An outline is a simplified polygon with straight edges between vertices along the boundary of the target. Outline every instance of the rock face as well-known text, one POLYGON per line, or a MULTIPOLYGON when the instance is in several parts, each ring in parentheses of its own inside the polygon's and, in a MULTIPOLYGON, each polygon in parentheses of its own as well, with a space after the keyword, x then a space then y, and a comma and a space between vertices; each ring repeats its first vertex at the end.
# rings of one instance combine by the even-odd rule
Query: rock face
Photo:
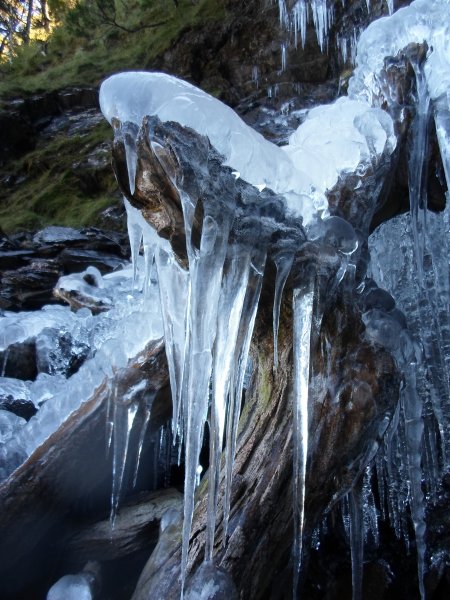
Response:
MULTIPOLYGON (((354 30, 361 31, 373 20, 389 13, 385 0, 371 0, 369 12, 365 0, 334 1, 334 24, 331 29, 328 52, 321 52, 312 22, 308 24, 305 47, 298 43, 296 48, 292 36, 286 36, 279 24, 278 3, 253 0, 244 3, 234 0, 227 0, 225 4, 226 16, 220 23, 213 22, 199 29, 183 33, 177 43, 156 61, 154 68, 177 75, 190 81, 233 106, 240 106, 241 110, 255 110, 260 105, 280 104, 288 98, 299 97, 304 107, 329 101, 339 93, 339 74, 351 68, 350 62, 340 60, 336 44, 337 37, 351 37, 354 30), (287 44, 286 68, 282 70, 281 45, 287 44), (272 100, 267 98, 271 92, 272 100)), ((396 8, 410 4, 410 0, 396 2, 396 8)), ((289 1, 285 4, 291 8, 294 2, 289 1)))
POLYGON ((67 112, 80 112, 98 107, 97 91, 93 88, 74 88, 33 96, 24 100, 18 99, 9 103, 6 109, 0 113, 0 125, 2 132, 2 139, 0 143, 0 167, 12 158, 16 158, 33 149, 38 135, 56 118, 60 118, 65 114, 67 120, 67 112))

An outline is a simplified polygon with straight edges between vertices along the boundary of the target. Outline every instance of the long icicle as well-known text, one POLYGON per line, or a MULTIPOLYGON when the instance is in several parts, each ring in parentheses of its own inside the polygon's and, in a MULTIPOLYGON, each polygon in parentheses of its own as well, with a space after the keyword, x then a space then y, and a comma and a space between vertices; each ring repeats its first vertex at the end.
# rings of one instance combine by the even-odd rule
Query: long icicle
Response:
POLYGON ((411 514, 415 533, 418 567, 419 588, 421 599, 425 599, 424 575, 425 569, 425 554, 426 550, 425 535, 426 530, 425 515, 425 501, 422 489, 422 471, 421 464, 423 431, 424 427, 422 416, 422 402, 417 393, 416 382, 416 364, 412 361, 406 368, 405 376, 406 382, 402 395, 408 462, 409 484, 409 495, 411 514))
POLYGON ((172 433, 174 442, 178 436, 181 445, 182 431, 181 421, 182 417, 181 401, 183 376, 185 361, 185 344, 187 315, 186 308, 179 298, 188 298, 189 286, 189 272, 184 270, 177 262, 173 254, 161 245, 156 249, 155 256, 159 287, 161 307, 161 313, 163 318, 165 347, 169 371, 172 400, 172 433))
POLYGON ((192 228, 195 206, 187 196, 182 195, 190 275, 190 305, 188 331, 189 337, 186 366, 183 383, 185 434, 185 483, 181 573, 181 597, 183 599, 189 548, 189 541, 194 509, 194 496, 197 478, 197 470, 204 427, 207 417, 209 394, 213 360, 213 348, 216 334, 217 318, 224 262, 228 245, 228 239, 233 217, 231 207, 216 207, 215 217, 208 215, 204 216, 199 249, 195 248, 192 239, 192 228))
POLYGON ((113 453, 113 475, 110 518, 111 528, 113 530, 119 505, 128 453, 129 441, 131 432, 137 413, 139 405, 139 400, 146 388, 147 382, 143 380, 138 383, 130 387, 121 397, 118 388, 115 395, 114 414, 114 426, 113 430, 114 434, 113 453))
POLYGON ((266 247, 255 249, 251 262, 247 290, 242 311, 241 321, 239 327, 239 334, 233 359, 234 370, 230 392, 229 408, 227 418, 226 447, 225 484, 223 507, 223 544, 226 544, 230 512, 231 496, 232 472, 236 450, 237 434, 241 405, 245 373, 250 346, 261 290, 267 252, 266 247))
POLYGON ((142 218, 140 211, 139 211, 130 204, 126 197, 124 197, 124 203, 127 214, 127 228, 131 252, 131 260, 133 268, 132 293, 136 289, 137 285, 139 251, 141 246, 143 235, 141 224, 142 218))
POLYGON ((416 77, 417 97, 417 110, 412 124, 410 141, 411 145, 408 166, 408 177, 411 223, 414 241, 414 249, 420 288, 424 290, 424 271, 423 267, 424 255, 425 224, 426 208, 426 151, 428 140, 428 129, 430 98, 424 74, 421 68, 416 63, 412 62, 416 77))
POLYGON ((207 518, 205 553, 205 561, 212 561, 215 533, 221 454, 224 435, 226 409, 233 369, 233 362, 243 307, 248 284, 250 264, 250 254, 247 248, 238 244, 234 244, 229 247, 222 286, 219 314, 224 315, 229 315, 229 318, 219 319, 214 352, 213 380, 211 410, 210 445, 210 457, 207 518))
POLYGON ((284 253, 274 259, 277 271, 275 285, 275 289, 273 309, 273 329, 274 351, 274 369, 278 369, 278 343, 279 325, 280 311, 282 296, 285 284, 293 263, 294 253, 290 253, 288 254, 284 253))
POLYGON ((293 292, 293 316, 294 320, 293 343, 294 377, 293 396, 293 499, 294 533, 293 555, 294 575, 293 596, 294 600, 297 598, 302 554, 302 540, 304 527, 305 491, 307 457, 308 447, 308 397, 310 358, 310 344, 314 295, 314 280, 311 278, 304 288, 296 288, 293 292))

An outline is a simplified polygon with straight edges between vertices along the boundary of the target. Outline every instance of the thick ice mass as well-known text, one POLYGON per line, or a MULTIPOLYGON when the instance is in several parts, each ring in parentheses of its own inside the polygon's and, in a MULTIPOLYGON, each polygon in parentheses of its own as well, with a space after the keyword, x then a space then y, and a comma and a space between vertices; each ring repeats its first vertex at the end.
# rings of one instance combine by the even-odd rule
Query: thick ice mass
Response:
POLYGON ((290 138, 288 146, 281 148, 270 142, 244 123, 234 111, 210 95, 179 79, 160 73, 128 72, 112 76, 101 85, 100 104, 105 117, 114 125, 130 123, 140 126, 145 116, 157 116, 162 122, 175 121, 208 137, 211 143, 224 158, 224 164, 236 171, 242 179, 257 187, 264 186, 283 196, 290 211, 308 222, 317 214, 318 207, 327 207, 326 192, 335 185, 341 173, 355 170, 358 165, 376 162, 385 151, 389 155, 396 146, 391 119, 386 113, 372 108, 365 103, 342 98, 332 105, 313 109, 307 119, 290 138))
POLYGON ((381 72, 386 57, 394 57, 412 43, 421 44, 425 42, 428 47, 428 56, 424 67, 430 98, 435 99, 446 93, 450 87, 450 5, 448 0, 415 0, 410 6, 402 8, 390 16, 379 19, 371 23, 359 40, 355 73, 349 83, 349 98, 360 98, 364 97, 375 106, 381 105, 383 94, 377 74, 381 72))

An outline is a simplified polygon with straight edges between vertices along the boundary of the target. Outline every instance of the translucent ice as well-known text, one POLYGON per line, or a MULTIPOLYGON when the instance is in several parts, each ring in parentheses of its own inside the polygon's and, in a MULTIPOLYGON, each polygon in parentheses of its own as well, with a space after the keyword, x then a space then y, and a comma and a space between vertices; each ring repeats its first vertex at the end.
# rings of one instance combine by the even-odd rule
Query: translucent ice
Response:
POLYGON ((364 549, 363 524, 363 510, 362 487, 362 481, 358 481, 349 493, 350 534, 351 559, 352 563, 352 600, 361 600, 362 596, 363 555, 364 549))
POLYGON ((13 438, 16 433, 26 422, 26 420, 20 417, 9 411, 0 409, 0 445, 5 443, 12 438, 13 438))
POLYGON ((60 578, 50 589, 45 600, 93 600, 97 595, 98 589, 99 567, 97 563, 90 562, 85 566, 84 570, 79 573, 70 575, 66 575, 60 578))
POLYGON ((370 162, 372 157, 377 161, 385 150, 390 155, 395 148, 396 140, 391 119, 384 111, 370 108, 363 102, 340 98, 335 103, 310 110, 304 123, 291 135, 288 146, 282 147, 296 166, 308 172, 315 188, 323 192, 334 187, 341 172, 354 172, 360 164, 370 162))
POLYGON ((293 462, 293 482, 294 496, 293 500, 294 522, 294 546, 293 550, 294 572, 294 599, 297 593, 302 554, 302 548, 304 521, 305 491, 306 470, 308 451, 308 420, 309 414, 308 405, 309 391, 310 342, 314 293, 314 281, 305 284, 305 289, 294 289, 293 296, 294 330, 293 339, 294 367, 293 412, 293 437, 294 441, 293 462))
POLYGON ((445 0, 415 0, 411 5, 398 10, 390 16, 379 19, 371 23, 361 36, 358 45, 357 66, 349 84, 349 97, 354 98, 365 98, 380 105, 383 100, 383 91, 380 86, 381 82, 376 75, 382 70, 385 57, 394 57, 411 43, 426 43, 431 50, 425 62, 424 69, 430 97, 434 99, 447 92, 450 86, 450 64, 448 24, 450 20, 450 4, 445 0))
POLYGON ((318 108, 310 111, 308 118, 291 137, 288 146, 281 148, 264 139, 261 135, 249 127, 228 107, 204 92, 179 79, 160 73, 129 72, 112 76, 102 84, 100 94, 101 107, 108 121, 118 119, 122 122, 131 121, 140 125, 145 115, 158 116, 163 122, 173 120, 206 136, 224 158, 224 164, 233 168, 241 178, 258 187, 265 186, 284 197, 289 210, 309 221, 316 215, 317 196, 322 196, 326 206, 325 192, 334 186, 341 172, 353 171, 359 163, 376 159, 386 150, 388 154, 392 152, 396 143, 390 118, 386 113, 372 109, 366 103, 340 99, 333 105, 318 108))

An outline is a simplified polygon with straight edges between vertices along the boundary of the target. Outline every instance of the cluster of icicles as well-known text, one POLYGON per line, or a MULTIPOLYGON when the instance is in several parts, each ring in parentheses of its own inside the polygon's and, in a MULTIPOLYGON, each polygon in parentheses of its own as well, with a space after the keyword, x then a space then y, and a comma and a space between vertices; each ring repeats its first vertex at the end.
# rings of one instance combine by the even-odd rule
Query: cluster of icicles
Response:
MULTIPOLYGON (((134 275, 136 285, 139 248, 144 247, 146 281, 143 289, 149 289, 153 268, 158 281, 173 404, 172 439, 185 447, 185 495, 182 552, 182 589, 185 578, 194 505, 194 491, 198 482, 199 458, 205 424, 210 421, 210 458, 207 529, 205 561, 212 562, 216 524, 221 455, 225 444, 225 465, 222 538, 226 541, 230 507, 230 492, 239 418, 249 351, 268 253, 269 236, 261 236, 256 243, 235 235, 233 223, 237 208, 234 200, 221 204, 205 203, 200 242, 195 244, 192 232, 197 203, 185 193, 180 191, 184 221, 189 270, 184 270, 177 261, 168 243, 158 237, 139 212, 126 202, 134 275)), ((308 393, 311 325, 313 316, 315 280, 313 272, 293 288, 293 350, 294 528, 294 598, 301 561, 304 512, 306 463, 308 448, 308 393)), ((405 347, 393 349, 405 377, 401 406, 395 414, 385 439, 386 454, 377 456, 380 486, 385 479, 385 470, 395 470, 391 456, 397 443, 406 446, 408 457, 409 499, 416 535, 421 593, 424 598, 423 578, 425 553, 424 530, 424 502, 421 487, 422 402, 417 393, 417 350, 404 334, 405 347)), ((412 153, 410 173, 411 200, 417 269, 421 278, 425 227, 420 224, 423 215, 418 209, 424 169, 427 118, 430 102, 422 72, 418 71, 419 108, 413 130, 413 139, 418 142, 412 153)), ((349 498, 350 527, 352 543, 354 598, 360 597, 363 541, 360 526, 363 508, 371 505, 366 486, 355 487, 349 498)), ((273 322, 276 369, 278 325, 282 293, 296 255, 306 238, 301 235, 271 256, 277 268, 273 322)), ((341 265, 336 274, 334 285, 339 285, 346 275, 354 273, 352 257, 358 246, 352 227, 341 219, 330 217, 326 225, 333 239, 337 239, 341 265)), ((136 402, 124 402, 128 408, 120 420, 125 435, 114 434, 118 445, 114 462, 113 517, 119 500, 128 436, 136 414, 136 402)), ((450 113, 447 98, 436 98, 433 103, 439 143, 448 181, 450 181, 450 113)), ((310 1, 320 43, 332 19, 325 0, 310 1)), ((124 135, 131 193, 133 193, 136 173, 136 145, 132 135, 124 135)), ((365 326, 380 343, 386 343, 378 315, 368 314, 365 326)), ((394 524, 400 513, 405 493, 393 487, 389 507, 394 524)), ((126 393, 131 400, 143 392, 144 383, 139 382, 126 393)), ((293 8, 306 18, 306 2, 301 0, 293 8)), ((298 20, 298 30, 304 43, 305 20, 298 20)), ((399 466, 396 474, 389 473, 395 482, 406 475, 399 466)), ((286 3, 280 1, 280 18, 287 19, 286 3)), ((183 101, 188 102, 192 90, 188 89, 183 101)), ((442 363, 447 361, 441 345, 442 363)), ((149 405, 145 421, 151 416, 149 405)))
MULTIPOLYGON (((219 210, 206 206, 199 248, 192 244, 192 229, 195 205, 189 197, 181 193, 186 234, 189 272, 180 267, 167 242, 160 239, 138 211, 125 200, 133 261, 136 266, 139 247, 143 244, 148 274, 154 259, 160 295, 173 405, 172 435, 174 442, 185 445, 185 476, 182 557, 182 588, 185 578, 194 505, 194 493, 199 480, 199 458, 205 424, 209 420, 210 446, 207 529, 205 561, 213 561, 221 458, 225 440, 225 478, 223 508, 223 540, 226 541, 230 508, 230 495, 238 425, 249 351, 267 256, 269 239, 261 239, 259 244, 247 244, 244 238, 233 243, 229 241, 235 210, 235 206, 221 205, 219 210)), ((300 566, 304 505, 306 464, 308 441, 308 391, 311 323, 313 311, 315 282, 312 278, 293 291, 294 327, 294 457, 295 559, 300 566)), ((298 247, 279 252, 275 260, 277 267, 274 309, 275 367, 277 363, 277 336, 282 292, 298 247)), ((328 224, 337 237, 341 235, 341 251, 344 268, 338 272, 336 284, 344 277, 349 257, 358 246, 351 226, 338 218, 330 218, 328 224)), ((117 509, 120 486, 115 485, 112 508, 117 509)))
MULTIPOLYGON (((205 204, 200 244, 194 245, 192 233, 196 204, 187 194, 180 192, 185 228, 189 272, 181 268, 167 243, 160 240, 138 212, 127 204, 130 237, 134 263, 143 239, 148 273, 154 260, 159 286, 173 401, 172 438, 185 446, 185 496, 182 553, 182 589, 185 580, 200 452, 205 422, 210 421, 210 461, 207 530, 205 560, 212 562, 218 497, 221 452, 225 442, 225 457, 223 538, 226 542, 230 505, 230 491, 240 409, 249 350, 268 252, 268 240, 263 237, 256 244, 234 236, 230 242, 236 206, 231 202, 217 206, 205 204)), ((405 532, 401 508, 409 501, 415 531, 421 597, 425 596, 423 580, 425 568, 425 525, 421 462, 423 438, 422 402, 416 382, 421 366, 420 353, 408 334, 400 332, 401 344, 390 342, 386 330, 398 321, 374 311, 364 317, 369 336, 390 348, 403 372, 404 380, 399 406, 386 432, 384 444, 375 461, 379 486, 388 497, 389 515, 399 536, 405 532), (392 458, 394 451, 406 457, 397 466, 392 458), (406 490, 397 483, 406 477, 410 483, 406 490), (392 483, 388 491, 383 483, 387 480, 392 483)), ((308 390, 311 329, 315 284, 313 275, 294 287, 292 299, 294 370, 293 374, 294 484, 294 598, 296 593, 302 550, 306 465, 308 446, 308 390)), ((427 124, 432 99, 438 140, 447 178, 450 182, 450 113, 448 99, 429 87, 432 77, 417 66, 417 115, 412 128, 412 147, 409 173, 410 179, 412 231, 415 262, 420 288, 425 289, 423 272, 425 239, 428 234, 425 223, 426 211, 418 208, 423 201, 427 124)), ((366 481, 355 486, 348 499, 353 571, 354 598, 361 598, 363 536, 360 531, 365 511, 374 509, 366 481)), ((271 256, 277 267, 274 307, 274 341, 276 366, 279 310, 283 289, 298 250, 298 246, 271 256)), ((352 235, 346 230, 340 249, 342 264, 336 275, 337 286, 348 271, 357 243, 351 243, 352 235)), ((425 429, 430 466, 438 472, 438 446, 446 447, 442 424, 440 441, 430 442, 430 433, 425 429)), ((134 187, 136 155, 131 142, 126 148, 131 191, 134 187)), ((351 88, 354 98, 368 68, 362 60, 351 88)), ((392 37, 392 48, 382 48, 378 60, 396 53, 396 45, 406 41, 392 37)), ((437 421, 443 424, 442 397, 432 404, 437 421)), ((442 366, 448 363, 444 341, 436 333, 442 366)), ((382 98, 376 91, 363 89, 360 97, 382 98)), ((362 46, 363 53, 379 30, 373 29, 362 46)), ((441 386, 448 399, 448 370, 441 386)), ((318 11, 327 6, 325 1, 311 3, 318 11)), ((448 304, 448 284, 443 284, 444 302, 448 304)), ((418 0, 416 12, 425 11, 424 3, 418 0)), ((280 3, 280 16, 287 14, 284 3, 280 3)), ((371 519, 373 529, 377 528, 376 517, 371 519)), ((415 19, 413 9, 406 16, 415 19)), ((435 4, 448 7, 443 0, 435 4)), ((307 3, 297 2, 297 9, 307 3)))
MULTIPOLYGON (((286 70, 286 55, 287 49, 293 38, 294 48, 298 48, 299 41, 304 49, 306 41, 307 24, 312 19, 318 43, 322 52, 327 51, 330 30, 335 20, 334 0, 296 0, 292 5, 286 0, 277 0, 278 2, 280 24, 286 32, 286 38, 281 45, 281 71, 286 70)), ((350 58, 351 65, 355 63, 357 42, 360 32, 353 30, 349 36, 338 36, 336 40, 337 47, 342 63, 346 64, 350 58)), ((390 16, 394 11, 394 0, 385 0, 390 16)), ((371 6, 371 0, 366 0, 367 10, 370 14, 371 6)), ((347 0, 341 0, 343 8, 347 0)))

